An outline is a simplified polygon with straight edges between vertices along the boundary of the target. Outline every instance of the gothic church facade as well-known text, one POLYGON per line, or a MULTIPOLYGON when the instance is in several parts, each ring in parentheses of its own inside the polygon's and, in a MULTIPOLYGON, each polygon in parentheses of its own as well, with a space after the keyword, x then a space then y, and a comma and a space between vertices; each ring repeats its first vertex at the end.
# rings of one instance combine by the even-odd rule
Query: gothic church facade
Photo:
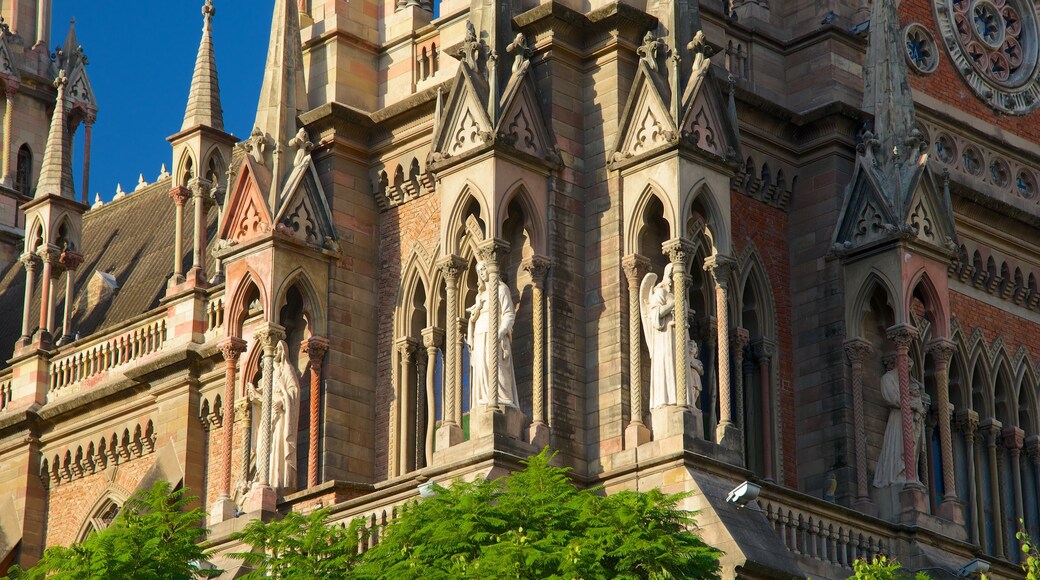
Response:
POLYGON ((207 0, 187 107, 162 174, 109 202, 88 204, 90 131, 99 110, 74 30, 52 51, 49 0, 2 0, 0 82, 5 89, 0 187, 0 468, 0 568, 37 561, 47 546, 72 543, 109 524, 127 496, 161 478, 192 489, 207 507, 210 539, 222 551, 233 551, 228 534, 267 512, 331 507, 338 521, 362 517, 376 533, 423 482, 499 476, 548 445, 581 486, 688 492, 705 540, 722 549, 725 578, 845 578, 854 559, 884 553, 937 576, 984 558, 998 577, 1018 577, 1018 520, 1035 536, 1040 530, 1040 240, 1037 236, 1040 122, 1040 20, 1034 0, 776 1, 515 0, 494 3, 451 0, 274 0, 263 85, 250 135, 236 138, 224 126, 221 102, 213 33, 221 3, 207 0), (661 386, 641 318, 641 284, 667 273, 673 294, 671 405, 650 394, 661 386), (507 360, 516 392, 481 387, 507 360), (761 490, 746 506, 727 502, 727 494, 745 481, 761 490), (478 315, 507 307, 509 315, 476 324, 478 315), (509 336, 474 348, 476 333, 509 336), (72 148, 83 147, 85 165, 74 169, 72 148))

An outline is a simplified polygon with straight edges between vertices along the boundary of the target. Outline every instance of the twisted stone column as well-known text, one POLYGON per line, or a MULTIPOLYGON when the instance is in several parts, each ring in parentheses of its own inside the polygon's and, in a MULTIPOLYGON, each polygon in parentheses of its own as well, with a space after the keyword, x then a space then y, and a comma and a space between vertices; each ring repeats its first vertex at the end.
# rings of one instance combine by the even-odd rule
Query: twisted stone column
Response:
POLYGON ((634 254, 624 257, 621 264, 628 283, 629 312, 627 321, 629 333, 629 354, 630 422, 626 430, 626 448, 632 448, 650 440, 649 430, 643 420, 644 415, 642 386, 641 333, 641 320, 639 288, 642 279, 650 269, 650 259, 640 255, 634 254))
POLYGON ((958 412, 956 419, 956 427, 963 437, 967 451, 967 456, 969 476, 969 504, 975 515, 970 530, 971 542, 976 545, 981 546, 984 536, 984 529, 981 521, 984 513, 981 494, 982 486, 981 474, 977 468, 978 463, 977 450, 975 445, 976 433, 979 427, 979 415, 974 411, 966 409, 958 412))
POLYGON ((688 304, 687 294, 689 261, 693 254, 693 245, 688 241, 681 239, 673 239, 663 244, 663 249, 673 266, 672 272, 673 278, 672 282, 675 306, 673 311, 674 321, 674 331, 676 402, 681 407, 688 407, 687 360, 687 354, 689 337, 688 304))
POLYGON ((320 423, 322 368, 324 357, 329 347, 329 340, 319 337, 312 337, 301 342, 301 349, 308 355, 310 374, 310 390, 308 467, 308 487, 313 487, 319 484, 319 463, 320 423))
POLYGON ((237 367, 240 356, 246 349, 246 342, 237 337, 229 337, 219 345, 225 362, 225 386, 222 404, 223 414, 223 429, 219 454, 220 476, 218 490, 218 499, 230 499, 234 424, 235 390, 237 367))
POLYGON ((262 394, 261 409, 261 420, 258 432, 257 459, 256 463, 257 473, 257 484, 264 487, 270 487, 270 475, 272 424, 274 358, 277 345, 285 336, 283 328, 272 323, 255 331, 254 337, 263 349, 261 389, 262 394))
POLYGON ((19 86, 8 80, 5 88, 6 100, 6 106, 3 124, 4 129, 3 148, 3 158, 2 179, 4 184, 9 185, 14 185, 13 172, 15 164, 12 162, 16 154, 13 149, 13 122, 15 103, 15 97, 18 92, 19 86))
POLYGON ((499 367, 501 360, 501 341, 498 337, 500 332, 500 303, 498 290, 500 281, 499 257, 505 255, 508 251, 509 247, 508 243, 495 239, 485 241, 481 246, 480 253, 488 272, 487 288, 490 314, 488 332, 492 338, 489 356, 490 362, 488 371, 489 375, 490 393, 489 406, 498 411, 502 411, 499 399, 499 367))
POLYGON ((183 227, 184 223, 184 207, 191 196, 191 192, 187 188, 181 187, 174 187, 169 194, 175 205, 175 220, 174 269, 172 283, 177 284, 184 282, 183 262, 182 257, 184 237, 183 227))
MULTIPOLYGON (((989 471, 991 494, 990 499, 994 516, 992 520, 994 531, 996 550, 996 554, 1006 557, 1003 532, 1003 519, 998 514, 1004 514, 1003 510, 1007 508, 1006 502, 1002 502, 1002 496, 999 475, 1001 467, 997 460, 1003 456, 997 453, 997 445, 1002 435, 1002 426, 999 421, 989 418, 984 421, 980 428, 984 434, 989 456, 989 471)), ((979 514, 980 518, 984 517, 984 512, 980 510, 979 514)))
POLYGON ((41 268, 42 261, 39 256, 31 252, 26 252, 21 256, 21 260, 26 270, 26 279, 22 325, 22 342, 28 344, 32 339, 31 326, 31 307, 33 295, 35 291, 36 278, 41 268))
POLYGON ((61 344, 67 344, 75 340, 71 330, 72 322, 72 311, 74 274, 83 260, 83 256, 73 251, 65 250, 60 256, 59 260, 66 273, 66 283, 61 344))
POLYGON ((551 262, 547 257, 535 256, 523 261, 522 268, 530 274, 532 281, 532 322, 534 338, 532 369, 532 424, 530 428, 529 440, 538 447, 543 447, 548 444, 548 426, 545 420, 545 359, 546 355, 545 338, 545 307, 544 284, 551 262))
POLYGON ((443 449, 462 441, 463 435, 460 424, 461 418, 461 383, 462 373, 460 367, 461 352, 460 345, 461 341, 460 310, 458 286, 466 267, 465 261, 459 256, 447 256, 438 263, 445 280, 445 295, 446 329, 443 388, 443 422, 437 436, 437 449, 443 449))
POLYGON ((733 369, 735 409, 734 423, 741 429, 746 429, 745 420, 745 397, 744 356, 744 352, 750 341, 750 336, 747 330, 743 328, 734 328, 731 337, 731 360, 733 369))
POLYGON ((855 445, 857 505, 867 505, 871 503, 869 496, 863 394, 863 375, 864 363, 873 351, 871 344, 862 338, 855 338, 846 341, 844 345, 845 353, 851 368, 852 396, 853 402, 854 436, 855 445))
POLYGON ((207 240, 206 221, 206 211, 213 202, 211 191, 213 186, 210 181, 200 178, 193 178, 189 184, 194 203, 194 225, 192 267, 191 277, 197 282, 205 282, 205 264, 207 240))
POLYGON ((913 423, 913 412, 910 405, 910 373, 909 348, 918 333, 914 327, 907 325, 896 325, 888 330, 888 337, 896 344, 896 360, 899 381, 903 452, 905 475, 907 482, 919 482, 917 471, 917 458, 915 450, 913 423))
POLYGON ((943 502, 957 501, 956 480, 954 466, 952 437, 951 430, 951 409, 949 393, 949 364, 955 352, 955 346, 953 342, 946 339, 937 339, 930 344, 928 350, 934 362, 934 376, 936 385, 942 468, 943 483, 945 492, 943 502))
POLYGON ((1011 458, 1012 483, 1015 509, 1015 521, 1024 520, 1025 514, 1022 487, 1020 455, 1024 445, 1025 435, 1022 429, 1012 426, 1004 429, 1002 433, 1005 445, 1011 458))
MULTIPOLYGON (((426 406, 425 429, 422 435, 422 446, 425 456, 425 466, 432 465, 432 460, 434 448, 434 435, 436 423, 436 359, 438 349, 442 347, 445 337, 444 330, 437 328, 431 327, 422 330, 423 344, 426 349, 426 357, 425 396, 426 406)), ((442 386, 444 381, 442 375, 442 386)))
POLYGON ((718 375, 720 415, 717 430, 717 439, 720 444, 732 449, 740 449, 739 431, 734 424, 732 418, 732 400, 729 334, 728 292, 731 273, 735 262, 732 258, 717 255, 706 260, 704 267, 713 274, 715 280, 718 347, 718 375))
MULTIPOLYGON (((754 354, 760 374, 760 395, 762 410, 763 456, 764 478, 768 480, 775 480, 779 478, 774 474, 773 457, 773 443, 774 437, 778 437, 778 433, 774 433, 773 422, 773 400, 771 386, 770 364, 775 353, 775 345, 763 338, 754 344, 754 354)), ((747 429, 755 426, 748 425, 747 429)))

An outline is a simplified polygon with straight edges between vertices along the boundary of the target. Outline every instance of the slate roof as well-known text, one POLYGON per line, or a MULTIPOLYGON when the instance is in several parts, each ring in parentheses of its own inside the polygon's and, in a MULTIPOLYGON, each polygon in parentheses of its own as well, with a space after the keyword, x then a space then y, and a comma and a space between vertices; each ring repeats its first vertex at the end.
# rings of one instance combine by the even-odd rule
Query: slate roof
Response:
MULTIPOLYGON (((82 337, 100 332, 158 306, 173 270, 173 248, 175 233, 174 205, 169 196, 171 178, 167 177, 121 199, 84 214, 81 252, 85 259, 74 275, 74 304, 72 329, 82 337), (111 298, 91 308, 87 302, 87 285, 97 272, 108 273, 117 280, 119 287, 111 298)), ((0 273, 0 361, 9 360, 20 335, 25 283, 25 268, 17 261, 0 273)), ((192 228, 192 206, 190 201, 185 207, 184 244, 180 252, 186 272, 191 260, 192 228)), ((63 275, 57 281, 55 296, 57 303, 57 320, 60 327, 64 309, 65 279, 63 275)), ((216 235, 217 211, 211 211, 208 229, 208 239, 211 245, 216 235)), ((38 282, 31 311, 38 314, 40 289, 38 282)), ((212 275, 213 258, 207 260, 208 276, 212 275)), ((38 316, 34 315, 32 327, 36 329, 38 316)), ((0 362, 0 368, 7 364, 0 362)))

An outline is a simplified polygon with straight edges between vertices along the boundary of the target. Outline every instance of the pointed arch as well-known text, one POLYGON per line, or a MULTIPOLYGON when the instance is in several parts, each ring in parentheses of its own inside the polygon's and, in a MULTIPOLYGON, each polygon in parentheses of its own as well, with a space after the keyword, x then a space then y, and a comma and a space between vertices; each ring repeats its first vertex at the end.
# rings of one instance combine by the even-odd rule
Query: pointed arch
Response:
POLYGON ((931 326, 933 338, 946 338, 949 334, 949 317, 945 310, 944 303, 928 273, 923 267, 914 273, 907 287, 910 291, 905 294, 905 302, 903 306, 903 312, 908 314, 911 309, 911 303, 918 293, 925 307, 925 315, 931 326))
POLYGON ((225 188, 227 179, 226 173, 228 166, 218 145, 214 144, 209 149, 204 157, 205 161, 202 167, 205 172, 205 178, 211 182, 214 189, 221 188, 225 188))
POLYGON ((70 215, 66 212, 62 212, 55 222, 53 233, 53 243, 58 246, 59 250, 63 250, 66 243, 70 246, 68 249, 75 250, 80 247, 79 231, 72 225, 70 215))
POLYGON ((711 188, 706 179, 702 178, 691 187, 683 203, 680 213, 685 218, 680 225, 682 237, 694 241, 698 232, 689 231, 687 226, 695 221, 695 213, 701 213, 712 245, 712 254, 729 255, 731 251, 731 235, 727 218, 729 214, 719 197, 711 188))
POLYGON ((863 325, 864 317, 872 310, 872 304, 876 297, 882 297, 885 305, 892 312, 894 322, 895 307, 894 298, 896 296, 895 287, 891 280, 882 272, 876 268, 871 270, 861 284, 859 290, 851 304, 851 310, 847 312, 846 320, 848 327, 848 336, 853 337, 863 337, 867 329, 863 325))
POLYGON ((175 169, 176 184, 185 188, 193 177, 197 175, 196 167, 197 163, 190 148, 185 149, 175 169))
POLYGON ((26 229, 27 234, 26 241, 26 251, 30 252, 34 251, 44 243, 47 238, 47 230, 44 223, 39 216, 34 216, 32 226, 26 229))
POLYGON ((483 221, 484 236, 488 233, 487 225, 488 203, 484 194, 472 181, 467 180, 451 207, 443 233, 447 238, 444 245, 448 253, 463 255, 463 240, 466 236, 466 220, 469 215, 476 215, 478 220, 483 221))
POLYGON ((259 278, 252 269, 247 269, 246 273, 240 279, 226 308, 228 324, 228 335, 238 337, 242 335, 242 328, 249 305, 255 297, 259 300, 265 318, 269 318, 267 293, 259 278))
POLYGON ((411 309, 417 305, 412 303, 419 288, 423 291, 422 305, 425 309, 427 318, 424 325, 428 326, 432 324, 429 313, 432 312, 433 293, 430 278, 432 263, 422 243, 417 240, 413 245, 405 261, 398 291, 395 321, 396 336, 400 337, 408 335, 410 331, 411 309))
POLYGON ((271 311, 276 314, 286 305, 288 292, 295 285, 304 299, 304 315, 313 336, 322 336, 326 335, 325 326, 325 316, 319 296, 304 268, 298 267, 286 276, 275 295, 276 299, 273 303, 276 307, 271 311))
POLYGON ((87 538, 92 532, 99 531, 108 527, 115 518, 131 494, 124 488, 118 484, 113 482, 103 491, 87 512, 87 516, 77 532, 76 541, 81 542, 87 538))
POLYGON ((507 193, 504 197, 503 202, 499 207, 496 231, 501 233, 505 223, 509 217, 509 207, 515 200, 523 212, 525 219, 525 227, 530 237, 530 243, 537 255, 547 255, 547 238, 546 234, 547 228, 544 222, 544 211, 540 211, 534 203, 529 190, 525 185, 523 179, 519 179, 507 188, 507 193))
POLYGON ((677 228, 677 221, 670 204, 666 203, 666 197, 662 193, 666 190, 651 178, 647 183, 643 190, 637 198, 633 208, 626 238, 626 255, 637 254, 641 253, 640 239, 644 234, 644 230, 651 225, 647 222, 653 207, 654 211, 659 203, 662 210, 662 218, 669 228, 662 238, 666 240, 676 236, 677 228))
POLYGON ((992 371, 993 365, 988 350, 985 346, 981 331, 977 330, 972 336, 969 342, 968 361, 967 366, 970 370, 967 376, 971 394, 971 407, 982 418, 995 416, 994 395, 992 379, 994 375, 992 371))
MULTIPOLYGON (((757 246, 749 238, 740 261, 739 290, 742 302, 744 294, 751 288, 758 299, 756 306, 759 311, 759 335, 775 339, 776 335, 775 300, 771 282, 757 246)), ((739 323, 741 327, 747 328, 744 323, 744 307, 737 310, 739 323)))

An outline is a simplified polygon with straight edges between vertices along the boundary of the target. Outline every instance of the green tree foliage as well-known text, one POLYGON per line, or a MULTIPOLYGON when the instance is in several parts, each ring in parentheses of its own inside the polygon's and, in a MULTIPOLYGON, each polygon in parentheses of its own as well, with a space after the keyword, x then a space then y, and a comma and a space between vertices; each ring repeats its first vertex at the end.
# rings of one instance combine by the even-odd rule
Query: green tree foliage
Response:
MULTIPOLYGON (((885 555, 879 554, 869 561, 862 559, 858 560, 853 563, 854 574, 848 578, 859 580, 897 580, 911 578, 910 573, 904 571, 899 563, 893 560, 889 560, 885 555)), ((919 572, 912 576, 915 580, 929 580, 929 576, 923 572, 919 572)))
POLYGON ((1035 543, 1028 533, 1024 530, 1024 522, 1020 518, 1019 523, 1022 529, 1017 532, 1016 536, 1019 541, 1021 549, 1025 557, 1022 567, 1026 574, 1026 580, 1040 580, 1040 553, 1035 543))
POLYGON ((446 488, 436 487, 436 496, 405 505, 399 517, 388 525, 378 545, 366 553, 354 576, 363 579, 517 578, 648 579, 681 578, 718 579, 720 553, 691 532, 694 514, 677 508, 684 495, 667 495, 655 490, 644 494, 625 491, 603 497, 598 490, 577 490, 567 476, 567 469, 552 467, 548 450, 526 461, 526 469, 493 481, 457 482, 446 488))
POLYGON ((188 509, 197 499, 186 495, 185 490, 171 490, 169 482, 159 481, 149 490, 137 493, 127 501, 110 527, 90 534, 84 542, 67 547, 49 547, 37 565, 28 570, 13 567, 7 580, 83 580, 87 579, 184 580, 218 575, 220 571, 199 569, 209 561, 199 542, 206 532, 201 526, 205 514, 200 508, 188 509))
POLYGON ((239 540, 253 548, 252 552, 230 554, 255 569, 242 578, 249 580, 267 579, 304 580, 319 578, 330 580, 346 579, 360 560, 359 543, 365 535, 363 521, 357 519, 348 526, 329 524, 329 509, 319 509, 306 516, 291 511, 279 520, 266 523, 256 520, 247 525, 243 530, 232 535, 230 539, 239 540))

